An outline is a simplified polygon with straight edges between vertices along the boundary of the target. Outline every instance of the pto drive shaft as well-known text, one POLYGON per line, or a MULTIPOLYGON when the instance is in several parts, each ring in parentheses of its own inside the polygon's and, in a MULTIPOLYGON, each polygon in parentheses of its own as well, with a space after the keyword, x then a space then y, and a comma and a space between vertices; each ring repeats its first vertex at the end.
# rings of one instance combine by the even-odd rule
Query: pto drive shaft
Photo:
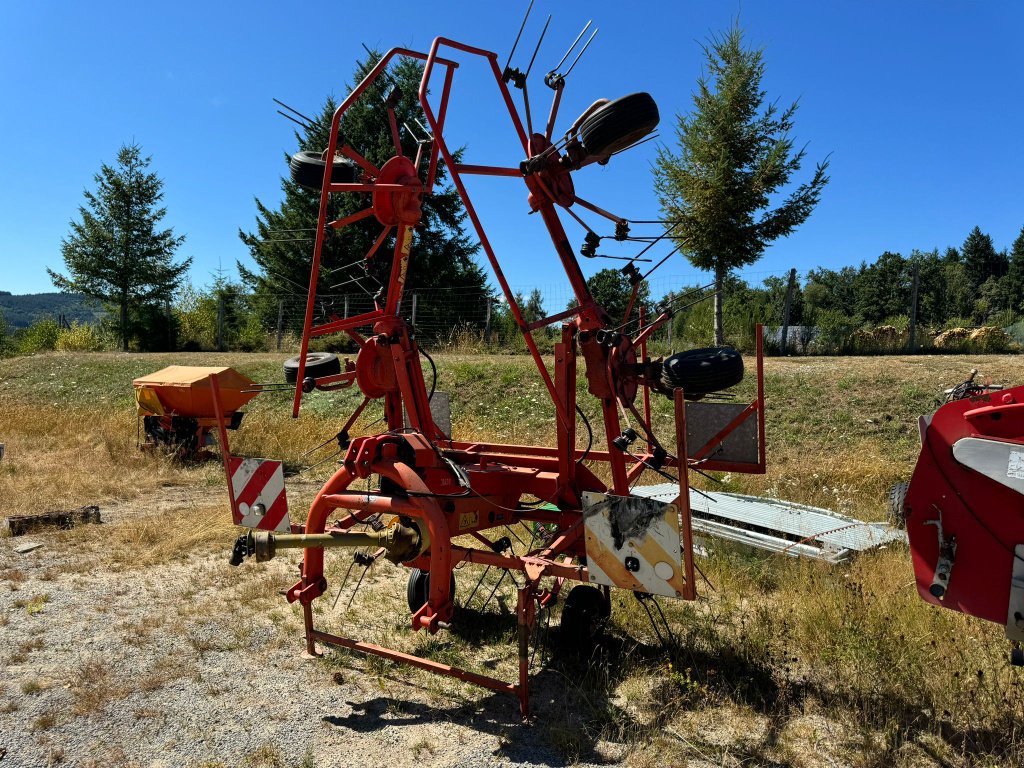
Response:
POLYGON ((278 549, 302 549, 320 547, 358 547, 377 546, 385 549, 385 557, 396 564, 414 559, 427 549, 429 542, 416 525, 405 525, 393 518, 391 524, 382 530, 361 532, 341 531, 313 534, 280 534, 263 531, 250 531, 238 537, 233 548, 230 565, 241 565, 245 557, 254 556, 257 562, 264 562, 274 558, 278 549))

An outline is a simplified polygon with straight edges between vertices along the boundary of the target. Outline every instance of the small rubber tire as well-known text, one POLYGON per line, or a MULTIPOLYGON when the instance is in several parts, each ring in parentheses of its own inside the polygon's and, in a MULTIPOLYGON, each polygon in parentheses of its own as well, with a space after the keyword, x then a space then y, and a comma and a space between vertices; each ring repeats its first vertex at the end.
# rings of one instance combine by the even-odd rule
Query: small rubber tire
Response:
POLYGON ((727 347, 714 347, 690 350, 674 354, 664 361, 662 372, 662 382, 671 389, 682 388, 687 396, 699 396, 727 389, 741 382, 743 378, 744 370, 742 357, 737 350, 727 347))
POLYGON ((909 482, 903 481, 893 485, 888 494, 888 506, 887 506, 889 522, 894 528, 904 529, 906 526, 907 515, 905 507, 906 496, 909 489, 909 482))
POLYGON ((610 616, 609 606, 602 591, 594 586, 586 585, 576 585, 569 593, 562 609, 559 639, 562 647, 566 650, 588 655, 610 616))
POLYGON ((588 155, 607 156, 626 148, 648 135, 657 127, 660 117, 657 105, 651 96, 645 92, 637 92, 612 101, 597 110, 584 121, 578 131, 579 140, 588 155))
MULTIPOLYGON (((407 601, 410 612, 414 614, 426 603, 429 595, 429 585, 430 573, 414 567, 410 572, 407 585, 407 601)), ((454 602, 456 585, 454 572, 451 573, 450 592, 452 601, 454 602)))
MULTIPOLYGON (((327 163, 318 152, 301 151, 291 157, 289 163, 291 180, 298 185, 310 190, 320 192, 322 188, 327 163)), ((332 164, 331 177, 331 183, 353 183, 357 181, 359 174, 359 168, 355 163, 345 158, 335 158, 332 164)))
MULTIPOLYGON (((317 378, 341 373, 341 364, 338 357, 332 353, 312 352, 306 354, 304 377, 317 378)), ((285 379, 287 383, 293 384, 297 382, 300 360, 300 356, 296 356, 285 361, 283 365, 285 379)))

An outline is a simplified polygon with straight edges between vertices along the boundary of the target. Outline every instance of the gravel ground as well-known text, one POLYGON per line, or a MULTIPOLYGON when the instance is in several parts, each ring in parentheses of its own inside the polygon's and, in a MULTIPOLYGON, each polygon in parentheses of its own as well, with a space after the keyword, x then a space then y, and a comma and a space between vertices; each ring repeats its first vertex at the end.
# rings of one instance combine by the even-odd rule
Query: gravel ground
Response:
MULTIPOLYGON (((0 539, 0 659, 5 665, 0 681, 0 766, 385 766, 562 766, 567 761, 546 739, 543 726, 522 724, 512 698, 460 686, 454 698, 442 696, 420 676, 403 677, 401 673, 363 674, 363 659, 335 659, 330 663, 305 658, 298 616, 273 590, 291 581, 292 560, 236 570, 226 565, 227 551, 201 550, 147 569, 128 571, 74 547, 75 531, 0 539), (12 550, 29 539, 45 546, 25 555, 12 550)), ((535 681, 533 703, 539 724, 559 706, 561 681, 541 672, 535 681)), ((627 751, 624 745, 601 742, 587 745, 587 760, 573 765, 616 765, 627 751)), ((143 501, 102 511, 107 525, 114 525, 147 508, 143 501)), ((161 493, 162 514, 173 515, 175 505, 192 501, 191 493, 161 493)), ((405 571, 389 568, 385 577, 402 589, 405 571)))

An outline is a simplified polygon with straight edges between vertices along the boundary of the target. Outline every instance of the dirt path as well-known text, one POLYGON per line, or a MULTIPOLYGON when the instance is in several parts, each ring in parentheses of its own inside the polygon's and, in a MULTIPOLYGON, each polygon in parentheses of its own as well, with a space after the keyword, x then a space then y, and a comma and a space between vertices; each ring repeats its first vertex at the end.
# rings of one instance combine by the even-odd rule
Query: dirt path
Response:
MULTIPOLYGON (((212 500, 200 490, 171 487, 152 497, 103 509, 104 525, 0 540, 0 650, 5 666, 0 685, 0 766, 394 766, 559 766, 567 763, 538 727, 520 724, 514 699, 470 689, 443 689, 389 667, 373 666, 355 658, 304 659, 300 622, 276 591, 291 581, 294 559, 235 569, 227 565, 227 545, 201 545, 144 568, 130 567, 130 552, 111 558, 110 549, 128 546, 123 529, 157 511, 173 526, 182 514, 212 500), (15 554, 13 547, 29 539, 45 545, 29 554, 15 554)), ((535 700, 540 720, 557 705, 558 682, 540 675, 535 700)), ((590 757, 603 765, 618 762, 626 748, 604 742, 589 745, 590 757)), ((403 590, 405 572, 388 564, 375 585, 403 590)))

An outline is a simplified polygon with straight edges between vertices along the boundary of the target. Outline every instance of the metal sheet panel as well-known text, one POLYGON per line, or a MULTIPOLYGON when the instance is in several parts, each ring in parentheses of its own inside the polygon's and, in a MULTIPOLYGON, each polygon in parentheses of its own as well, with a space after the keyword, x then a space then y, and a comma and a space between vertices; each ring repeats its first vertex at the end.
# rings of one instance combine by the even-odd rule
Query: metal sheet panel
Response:
MULTIPOLYGON (((711 439, 747 408, 750 404, 738 403, 686 402, 687 447, 689 456, 697 455, 711 439)), ((706 457, 714 460, 753 464, 758 464, 758 423, 756 414, 752 413, 706 457)))
MULTIPOLYGON (((833 562, 849 559, 854 554, 891 543, 907 541, 905 533, 882 523, 865 522, 826 510, 785 501, 718 492, 699 492, 691 489, 690 498, 694 530, 702 534, 732 541, 767 551, 780 552, 795 556, 806 556, 833 562)), ((633 488, 635 495, 666 501, 675 500, 679 492, 675 484, 665 484, 633 488)))

